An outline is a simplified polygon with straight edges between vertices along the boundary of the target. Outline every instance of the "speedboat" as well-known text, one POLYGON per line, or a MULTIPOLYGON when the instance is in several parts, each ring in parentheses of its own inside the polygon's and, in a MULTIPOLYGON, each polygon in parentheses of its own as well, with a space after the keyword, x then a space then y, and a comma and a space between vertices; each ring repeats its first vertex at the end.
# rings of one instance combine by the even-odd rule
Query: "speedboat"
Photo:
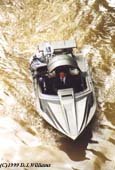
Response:
POLYGON ((34 55, 30 64, 30 68, 32 73, 34 88, 36 98, 37 108, 38 113, 52 126, 60 132, 65 135, 74 140, 78 137, 87 126, 92 119, 95 113, 96 109, 96 100, 95 93, 87 60, 83 55, 77 53, 75 40, 68 40, 64 41, 50 42, 43 43, 38 46, 36 54, 34 55), (66 80, 68 78, 67 84, 63 86, 58 84, 60 83, 59 75, 64 75, 66 80))

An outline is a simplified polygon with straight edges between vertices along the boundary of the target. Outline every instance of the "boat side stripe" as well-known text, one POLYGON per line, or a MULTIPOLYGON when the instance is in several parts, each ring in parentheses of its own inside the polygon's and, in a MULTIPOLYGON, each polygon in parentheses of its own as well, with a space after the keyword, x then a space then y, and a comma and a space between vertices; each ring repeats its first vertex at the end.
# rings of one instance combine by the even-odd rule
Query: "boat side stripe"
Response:
POLYGON ((89 108, 87 111, 87 113, 86 122, 87 122, 89 114, 90 108, 92 107, 93 103, 91 100, 92 98, 92 92, 89 96, 88 100, 89 108), (92 103, 91 104, 91 102, 92 102, 92 103))
POLYGON ((81 131, 83 126, 86 119, 85 119, 87 114, 88 108, 88 100, 89 96, 88 96, 86 101, 86 105, 85 112, 82 124, 80 130, 81 131))
POLYGON ((46 113, 49 117, 50 116, 51 119, 54 123, 57 128, 57 123, 59 125, 62 130, 66 133, 67 133, 58 121, 50 108, 48 104, 47 103, 47 107, 49 111, 48 113, 49 113, 48 115, 46 111, 46 113))

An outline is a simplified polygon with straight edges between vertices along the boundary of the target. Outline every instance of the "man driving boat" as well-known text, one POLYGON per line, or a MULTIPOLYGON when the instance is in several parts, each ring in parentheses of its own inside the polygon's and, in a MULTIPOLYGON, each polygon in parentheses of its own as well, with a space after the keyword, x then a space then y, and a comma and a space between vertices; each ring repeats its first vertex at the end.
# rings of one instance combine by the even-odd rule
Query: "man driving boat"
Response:
POLYGON ((58 89, 64 89, 71 88, 71 78, 69 72, 68 74, 68 70, 65 70, 61 69, 63 70, 58 71, 60 70, 56 71, 56 73, 57 71, 56 76, 54 80, 54 87, 53 87, 55 92, 57 93, 58 89))

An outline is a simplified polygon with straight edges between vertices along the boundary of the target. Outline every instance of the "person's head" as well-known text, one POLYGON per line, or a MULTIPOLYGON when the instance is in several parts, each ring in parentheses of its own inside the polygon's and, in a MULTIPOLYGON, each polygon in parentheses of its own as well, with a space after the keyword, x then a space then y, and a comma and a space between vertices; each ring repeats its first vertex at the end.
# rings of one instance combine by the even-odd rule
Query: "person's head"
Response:
POLYGON ((66 73, 62 71, 59 73, 59 77, 62 78, 64 78, 66 75, 66 73))

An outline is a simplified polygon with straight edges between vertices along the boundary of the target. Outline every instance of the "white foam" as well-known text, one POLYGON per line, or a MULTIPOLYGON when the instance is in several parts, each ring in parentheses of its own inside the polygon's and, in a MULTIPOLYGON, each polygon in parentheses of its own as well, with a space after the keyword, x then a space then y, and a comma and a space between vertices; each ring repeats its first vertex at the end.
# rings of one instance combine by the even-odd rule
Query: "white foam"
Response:
POLYGON ((99 6, 99 10, 102 12, 106 12, 107 10, 104 6, 100 5, 99 6))
POLYGON ((107 2, 108 2, 110 7, 115 7, 115 0, 107 0, 107 2))

